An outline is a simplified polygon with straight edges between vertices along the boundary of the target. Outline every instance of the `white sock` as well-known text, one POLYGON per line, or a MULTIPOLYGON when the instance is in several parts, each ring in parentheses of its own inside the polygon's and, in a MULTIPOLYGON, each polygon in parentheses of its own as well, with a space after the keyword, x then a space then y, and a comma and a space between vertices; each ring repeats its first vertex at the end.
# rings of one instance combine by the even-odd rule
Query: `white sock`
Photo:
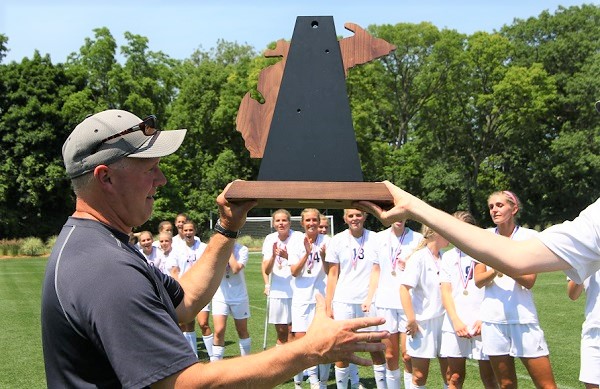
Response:
POLYGON ((305 371, 307 374, 310 385, 319 383, 318 368, 318 366, 314 366, 305 370, 305 371))
POLYGON ((214 335, 212 334, 207 336, 202 336, 205 347, 209 358, 213 356, 214 335))
POLYGON ((348 367, 344 368, 342 368, 335 366, 334 371, 335 369, 335 376, 337 389, 347 389, 348 382, 349 376, 348 377, 349 372, 349 368, 348 367))
POLYGON ((404 380, 404 384, 406 389, 410 389, 412 385, 412 373, 408 372, 405 369, 403 375, 404 380))
POLYGON ((331 364, 322 364, 318 366, 319 377, 319 381, 326 384, 329 378, 329 376, 330 368, 331 364))
POLYGON ((377 389, 386 389, 386 367, 385 363, 380 365, 373 365, 374 377, 377 389))
POLYGON ((303 380, 304 374, 304 372, 302 371, 300 372, 294 376, 294 383, 297 384, 301 384, 303 380))
POLYGON ((192 348, 196 356, 197 357, 198 357, 197 346, 197 337, 195 332, 183 332, 184 337, 185 337, 192 348))
POLYGON ((241 356, 245 356, 250 354, 251 352, 251 338, 249 337, 250 338, 241 339, 239 340, 239 344, 240 352, 241 356))
POLYGON ((400 374, 400 369, 392 370, 387 369, 386 373, 386 377, 387 389, 400 389, 401 387, 400 374))
POLYGON ((213 345, 212 349, 213 353, 213 354, 210 358, 211 363, 213 361, 222 360, 224 356, 224 346, 213 345))
POLYGON ((421 385, 423 386, 416 385, 411 383, 410 389, 427 389, 426 385, 421 385))
POLYGON ((351 385, 351 387, 358 386, 359 382, 359 377, 358 366, 354 364, 350 363, 348 368, 349 370, 349 377, 351 385))

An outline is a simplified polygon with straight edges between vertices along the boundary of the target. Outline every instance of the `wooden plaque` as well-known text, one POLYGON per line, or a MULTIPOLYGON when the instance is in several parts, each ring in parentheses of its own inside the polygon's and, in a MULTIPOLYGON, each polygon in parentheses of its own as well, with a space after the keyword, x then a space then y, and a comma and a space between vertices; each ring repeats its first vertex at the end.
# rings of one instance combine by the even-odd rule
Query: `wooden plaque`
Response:
POLYGON ((361 182, 320 182, 298 181, 240 181, 234 181, 224 196, 230 201, 255 200, 259 201, 257 207, 266 208, 302 208, 337 209, 352 208, 353 201, 368 200, 378 204, 384 208, 390 208, 393 204, 393 199, 387 188, 383 183, 361 182))

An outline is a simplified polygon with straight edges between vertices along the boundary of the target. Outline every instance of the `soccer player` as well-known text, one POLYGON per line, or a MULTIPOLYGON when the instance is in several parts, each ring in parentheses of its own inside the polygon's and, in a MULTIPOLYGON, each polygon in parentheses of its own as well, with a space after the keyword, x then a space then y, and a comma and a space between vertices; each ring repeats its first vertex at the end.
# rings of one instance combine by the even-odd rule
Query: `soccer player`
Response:
MULTIPOLYGON (((377 239, 375 233, 364 228, 366 213, 357 209, 344 209, 344 220, 349 228, 337 234, 332 238, 326 251, 326 260, 329 264, 326 292, 326 298, 329 315, 337 320, 356 318, 361 318, 369 315, 362 306, 367 296, 372 265, 372 260, 376 257, 377 239)), ((376 383, 380 389, 385 384, 385 358, 382 352, 371 353, 376 383)), ((338 361, 335 365, 336 387, 346 389, 349 378, 349 364, 344 361, 338 361)))
POLYGON ((291 215, 286 209, 278 209, 272 215, 272 221, 275 231, 265 237, 262 250, 263 258, 262 265, 263 277, 265 277, 265 292, 269 299, 269 323, 274 324, 277 335, 277 345, 285 344, 289 339, 291 332, 291 317, 292 279, 289 261, 288 245, 292 245, 295 239, 302 239, 302 233, 291 230, 291 215), (268 283, 269 275, 271 279, 268 283))
POLYGON ((249 253, 248 248, 236 242, 234 246, 233 252, 229 260, 219 287, 212 299, 212 310, 214 330, 214 337, 213 354, 210 361, 214 361, 223 359, 225 343, 225 332, 227 324, 227 317, 232 314, 234 321, 236 330, 238 335, 240 354, 243 356, 249 355, 251 351, 251 340, 247 325, 250 314, 249 300, 245 278, 244 269, 248 261, 249 253))
MULTIPOLYGON (((292 298, 292 331, 296 340, 303 337, 314 317, 316 308, 316 293, 325 294, 326 276, 323 265, 325 259, 326 247, 330 239, 328 235, 320 234, 318 230, 320 212, 312 207, 302 210, 301 217, 301 223, 304 230, 303 239, 294 241, 294 245, 289 246, 288 250, 290 267, 293 278, 294 292, 292 298)), ((329 374, 329 364, 322 366, 314 366, 306 370, 311 388, 326 388, 329 374)), ((303 372, 299 372, 293 379, 297 387, 303 380, 303 372)))
POLYGON ((406 352, 406 316, 402 307, 399 293, 391 293, 387 291, 399 291, 407 258, 411 254, 422 239, 422 235, 410 229, 404 221, 394 222, 391 227, 377 234, 379 240, 377 255, 373 260, 368 295, 364 303, 363 309, 369 309, 374 299, 377 315, 386 318, 386 322, 379 329, 390 331, 390 338, 383 341, 386 346, 386 377, 387 389, 401 388, 400 381, 399 358, 402 353, 403 365, 403 376, 404 386, 409 388, 412 381, 412 367, 410 361, 410 357, 406 352), (379 289, 381 293, 376 293, 379 289))

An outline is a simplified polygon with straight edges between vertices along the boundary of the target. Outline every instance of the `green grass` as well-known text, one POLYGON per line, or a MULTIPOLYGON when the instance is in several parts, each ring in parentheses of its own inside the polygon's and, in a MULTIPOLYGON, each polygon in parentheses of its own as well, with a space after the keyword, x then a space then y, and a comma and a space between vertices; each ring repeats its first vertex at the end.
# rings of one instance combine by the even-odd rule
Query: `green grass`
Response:
MULTIPOLYGON (((0 259, 0 353, 0 388, 46 388, 43 364, 40 335, 40 308, 41 286, 46 262, 46 258, 0 259)), ((566 281, 563 273, 541 274, 533 290, 542 328, 544 329, 551 353, 550 355, 555 377, 559 387, 564 389, 582 387, 578 380, 579 366, 579 347, 584 298, 576 302, 570 301, 566 295, 566 281)), ((263 282, 260 273, 260 254, 253 253, 246 270, 246 276, 250 295, 251 317, 249 324, 253 352, 262 351, 266 302, 263 292, 263 282)), ((226 357, 231 357, 239 354, 235 329, 230 317, 226 334, 226 357)), ((475 363, 469 361, 465 388, 481 388, 475 363)), ((533 388, 527 373, 520 362, 517 362, 520 388, 533 388)), ((429 386, 433 388, 442 386, 436 361, 431 366, 429 386)), ((368 387, 374 387, 372 368, 360 367, 361 381, 368 387)), ((275 334, 273 326, 268 327, 268 347, 275 345, 275 334)), ((291 377, 289 381, 279 387, 285 388, 293 388, 291 377)), ((207 360, 200 340, 200 358, 207 360)), ((329 388, 335 388, 333 379, 329 380, 329 388)))

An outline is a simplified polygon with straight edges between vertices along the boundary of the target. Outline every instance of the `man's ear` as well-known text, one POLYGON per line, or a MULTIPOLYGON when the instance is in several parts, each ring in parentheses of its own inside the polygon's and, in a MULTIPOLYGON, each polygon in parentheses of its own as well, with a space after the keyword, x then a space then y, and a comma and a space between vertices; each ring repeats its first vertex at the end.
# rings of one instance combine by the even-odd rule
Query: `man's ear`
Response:
POLYGON ((94 176, 97 181, 102 185, 109 184, 111 184, 111 181, 109 171, 110 169, 105 165, 98 165, 94 170, 94 176))

